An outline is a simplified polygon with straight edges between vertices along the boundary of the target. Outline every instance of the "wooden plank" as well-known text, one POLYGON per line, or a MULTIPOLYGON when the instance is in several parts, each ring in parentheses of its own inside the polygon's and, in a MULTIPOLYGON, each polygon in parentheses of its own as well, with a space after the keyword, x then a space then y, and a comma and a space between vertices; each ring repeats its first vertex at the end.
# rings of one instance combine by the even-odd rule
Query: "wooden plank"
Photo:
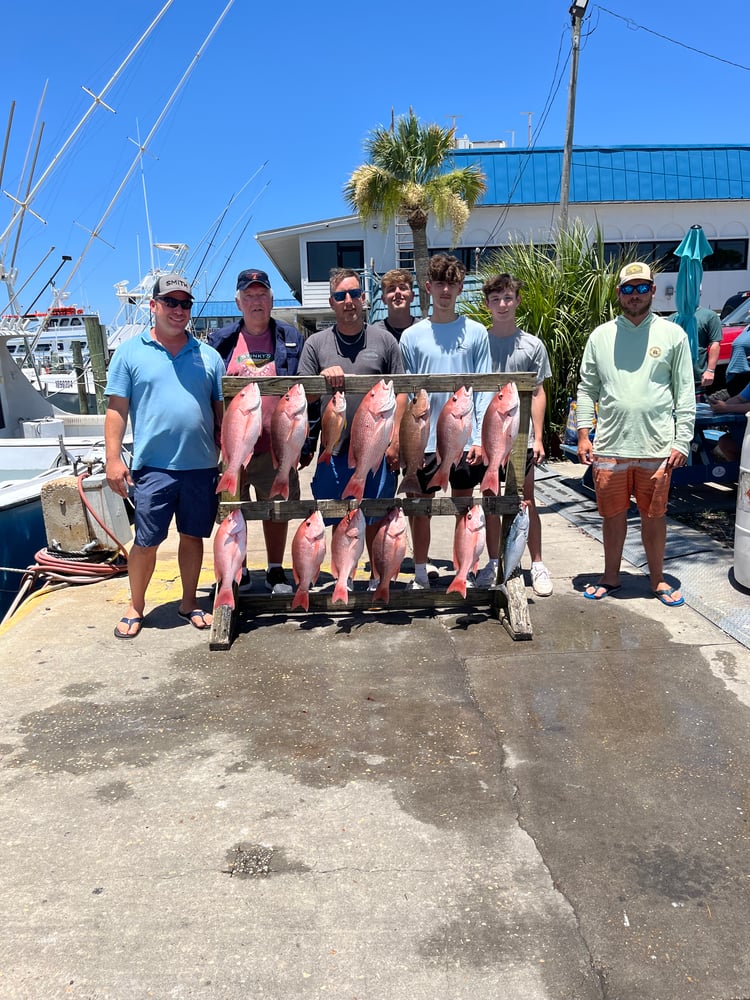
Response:
POLYGON ((288 521, 296 519, 304 519, 317 509, 326 518, 342 518, 351 510, 360 507, 367 517, 383 517, 394 507, 401 507, 407 516, 420 515, 461 515, 475 504, 481 504, 486 513, 515 515, 519 508, 518 496, 484 497, 440 497, 432 498, 409 498, 405 497, 355 500, 326 500, 304 499, 297 501, 272 500, 268 501, 229 501, 221 503, 217 517, 219 522, 234 509, 240 509, 246 520, 288 521))
MULTIPOLYGON (((536 386, 536 373, 527 373, 458 374, 412 375, 389 375, 385 377, 392 381, 395 393, 415 392, 420 388, 436 392, 452 392, 464 385, 470 385, 476 391, 493 392, 513 380, 520 392, 529 392, 536 386)), ((330 391, 323 376, 292 376, 263 377, 252 380, 258 383, 261 394, 283 395, 292 385, 301 383, 307 395, 318 396, 330 391)), ((378 375, 344 375, 345 392, 364 393, 385 376, 378 375)), ((230 399, 246 386, 249 379, 236 376, 226 376, 221 380, 225 399, 230 399)))
POLYGON ((498 588, 491 590, 493 615, 498 618, 508 633, 515 641, 532 639, 533 633, 529 612, 529 606, 522 574, 519 569, 507 582, 505 591, 498 588))
POLYGON ((457 593, 448 593, 443 589, 434 588, 424 591, 407 590, 405 584, 397 582, 391 585, 388 605, 382 602, 372 603, 373 594, 362 589, 349 594, 349 605, 332 602, 332 589, 322 592, 311 591, 309 597, 310 606, 308 613, 299 608, 291 609, 292 596, 273 596, 260 593, 241 596, 238 600, 238 610, 242 612, 250 611, 257 615, 263 613, 301 615, 320 612, 346 614, 354 610, 372 609, 377 610, 389 609, 394 610, 421 609, 437 607, 453 608, 460 607, 478 608, 491 605, 494 591, 484 588, 468 588, 466 599, 457 593))

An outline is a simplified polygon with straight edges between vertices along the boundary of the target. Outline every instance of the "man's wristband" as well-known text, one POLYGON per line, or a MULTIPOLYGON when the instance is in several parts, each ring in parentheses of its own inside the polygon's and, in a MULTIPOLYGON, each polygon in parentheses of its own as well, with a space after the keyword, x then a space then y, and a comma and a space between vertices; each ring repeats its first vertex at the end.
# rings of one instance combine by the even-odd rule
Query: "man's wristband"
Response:
POLYGON ((706 374, 715 374, 715 369, 706 369, 706 374))

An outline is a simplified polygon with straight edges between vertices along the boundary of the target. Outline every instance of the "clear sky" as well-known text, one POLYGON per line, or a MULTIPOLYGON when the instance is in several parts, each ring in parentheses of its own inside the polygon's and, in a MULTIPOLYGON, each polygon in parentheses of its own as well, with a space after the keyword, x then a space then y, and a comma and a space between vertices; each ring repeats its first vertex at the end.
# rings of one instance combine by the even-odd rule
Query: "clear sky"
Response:
MULTIPOLYGON (((420 8, 392 1, 338 8, 294 0, 259 5, 236 0, 150 143, 144 166, 153 241, 188 243, 194 254, 189 270, 198 297, 233 298, 237 271, 247 267, 267 267, 278 299, 289 293, 254 240, 256 232, 349 213, 340 191, 350 173, 364 158, 363 141, 371 128, 413 108, 421 120, 455 125, 459 136, 527 145, 529 117, 535 146, 562 146, 565 131, 571 34, 567 0, 530 0, 512 5, 483 0, 464 5, 437 0, 420 8), (225 209, 225 220, 211 248, 205 239, 225 209)), ((750 81, 747 0, 719 0, 707 6, 694 0, 665 0, 635 8, 624 0, 590 1, 582 36, 575 124, 576 145, 746 143, 750 81)), ((96 226, 127 172, 137 149, 127 138, 148 134, 228 0, 175 0, 144 46, 105 99, 118 114, 99 108, 31 205, 47 224, 26 216, 16 259, 21 285, 53 245, 55 249, 21 297, 26 309, 66 253, 76 261, 96 226)), ((72 5, 44 0, 5 4, 0 120, 2 130, 12 99, 17 103, 2 189, 17 194, 41 93, 48 84, 41 118, 46 123, 35 176, 40 176, 90 103, 81 86, 99 93, 131 47, 163 7, 165 0, 138 0, 130 4, 80 0, 72 5)), ((150 263, 142 181, 137 169, 115 207, 69 285, 70 303, 94 307, 106 323, 115 317, 114 282, 127 279, 133 286, 150 263)), ((0 204, 0 232, 7 226, 13 205, 4 195, 0 204)), ((57 276, 61 285, 73 263, 57 276)), ((9 264, 15 233, 5 257, 9 264)))

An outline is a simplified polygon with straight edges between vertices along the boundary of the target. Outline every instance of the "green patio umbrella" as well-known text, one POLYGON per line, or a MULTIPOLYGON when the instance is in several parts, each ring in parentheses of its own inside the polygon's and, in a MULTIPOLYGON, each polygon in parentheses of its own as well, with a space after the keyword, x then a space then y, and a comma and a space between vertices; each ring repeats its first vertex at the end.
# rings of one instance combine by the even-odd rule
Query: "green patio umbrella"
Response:
POLYGON ((703 258, 714 253, 700 225, 692 225, 674 253, 681 258, 676 284, 675 295, 677 310, 675 321, 686 331, 693 360, 697 359, 698 352, 696 311, 699 307, 701 283, 703 274, 703 258))

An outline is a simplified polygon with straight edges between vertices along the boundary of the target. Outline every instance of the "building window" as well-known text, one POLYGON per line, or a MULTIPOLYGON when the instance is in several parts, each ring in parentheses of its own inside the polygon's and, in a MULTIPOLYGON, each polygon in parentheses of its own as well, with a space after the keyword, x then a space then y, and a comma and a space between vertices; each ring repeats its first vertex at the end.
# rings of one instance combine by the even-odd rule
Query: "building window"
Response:
MULTIPOLYGON (((676 273, 679 269, 680 258, 674 252, 681 241, 638 241, 634 242, 609 242, 605 244, 605 257, 608 261, 627 255, 650 264, 656 264, 661 273, 676 273)), ((723 271, 746 270, 748 263, 748 239, 709 239, 710 244, 714 252, 703 260, 703 271, 723 271)))
POLYGON ((346 268, 361 272, 364 268, 364 248, 363 241, 351 240, 353 241, 335 241, 307 242, 307 263, 308 281, 313 282, 328 282, 331 270, 335 268, 346 268))

